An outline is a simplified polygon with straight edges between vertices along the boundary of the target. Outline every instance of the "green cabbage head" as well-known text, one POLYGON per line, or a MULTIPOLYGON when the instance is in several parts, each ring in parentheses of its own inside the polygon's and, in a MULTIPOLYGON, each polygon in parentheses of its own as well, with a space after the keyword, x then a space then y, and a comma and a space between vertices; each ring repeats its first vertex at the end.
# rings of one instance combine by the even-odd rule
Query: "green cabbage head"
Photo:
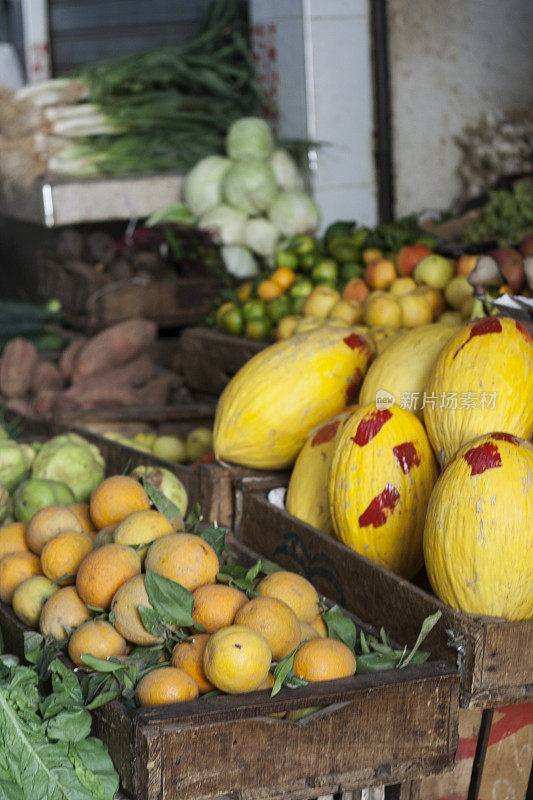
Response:
POLYGON ((37 454, 33 463, 32 472, 32 477, 65 482, 71 490, 77 502, 88 502, 92 493, 103 479, 105 472, 105 462, 97 446, 75 433, 67 433, 55 437, 45 443, 37 454))
POLYGON ((16 441, 8 439, 0 439, 0 481, 10 493, 27 474, 31 462, 28 456, 26 449, 19 445, 16 441))

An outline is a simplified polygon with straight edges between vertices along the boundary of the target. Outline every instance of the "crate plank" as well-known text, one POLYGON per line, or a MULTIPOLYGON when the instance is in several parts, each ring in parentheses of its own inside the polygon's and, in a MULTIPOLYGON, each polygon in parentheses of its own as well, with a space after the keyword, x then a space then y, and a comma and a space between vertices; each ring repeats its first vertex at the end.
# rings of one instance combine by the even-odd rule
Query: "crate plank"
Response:
POLYGON ((248 360, 267 346, 269 342, 254 341, 246 338, 228 335, 217 330, 206 327, 198 326, 184 330, 180 336, 179 347, 182 358, 183 372, 185 382, 190 389, 217 395, 222 391, 231 378, 248 360))
POLYGON ((517 703, 533 697, 533 621, 509 622, 505 620, 468 614, 455 610, 441 602, 425 588, 401 578, 357 553, 332 537, 328 536, 269 503, 265 495, 245 492, 243 498, 243 512, 237 528, 237 537, 252 548, 260 547, 263 554, 288 568, 302 572, 324 593, 358 615, 363 611, 379 625, 383 624, 396 640, 413 643, 425 617, 441 609, 442 617, 427 639, 427 646, 435 656, 459 665, 463 676, 461 702, 464 707, 492 707, 506 703, 517 703))

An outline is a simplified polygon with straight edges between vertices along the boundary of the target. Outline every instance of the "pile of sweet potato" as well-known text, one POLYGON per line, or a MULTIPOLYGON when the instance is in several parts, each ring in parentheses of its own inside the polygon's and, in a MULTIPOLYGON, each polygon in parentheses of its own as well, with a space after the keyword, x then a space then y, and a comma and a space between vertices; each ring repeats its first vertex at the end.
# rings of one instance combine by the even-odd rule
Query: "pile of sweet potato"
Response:
POLYGON ((173 392, 178 390, 182 382, 177 373, 157 365, 153 356, 157 333, 157 324, 143 319, 132 319, 110 327, 89 339, 81 337, 74 340, 62 353, 57 363, 41 358, 30 340, 22 338, 14 338, 5 346, 0 362, 0 398, 8 408, 30 417, 50 417, 63 412, 105 407, 148 405, 164 405, 171 399, 173 392))

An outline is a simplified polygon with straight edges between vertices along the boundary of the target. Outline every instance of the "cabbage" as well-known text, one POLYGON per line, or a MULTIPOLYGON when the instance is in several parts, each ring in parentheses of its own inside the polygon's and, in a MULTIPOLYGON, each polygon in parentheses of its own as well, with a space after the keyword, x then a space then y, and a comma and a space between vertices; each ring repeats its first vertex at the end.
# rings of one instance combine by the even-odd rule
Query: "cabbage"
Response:
POLYGON ((232 206, 251 216, 266 210, 272 203, 278 190, 276 179, 273 170, 267 162, 256 160, 237 162, 232 165, 224 177, 222 188, 224 199, 232 206))
POLYGON ((253 277, 259 274, 259 268, 250 250, 245 247, 237 245, 225 246, 221 248, 221 255, 226 268, 227 272, 239 278, 253 277))
POLYGON ((318 207, 312 198, 303 192, 297 191, 280 193, 269 208, 268 215, 271 221, 281 233, 287 236, 293 236, 313 232, 319 224, 320 216, 318 207))
POLYGON ((5 487, 9 491, 13 490, 25 477, 28 471, 29 467, 28 459, 26 453, 16 441, 9 439, 2 438, 0 441, 0 481, 5 487))
POLYGON ((269 125, 263 120, 256 117, 245 117, 234 122, 228 130, 226 137, 226 150, 231 159, 242 161, 253 159, 268 159, 273 150, 273 138, 269 125))
POLYGON ((32 468, 32 478, 38 478, 63 482, 70 488, 77 502, 88 502, 93 492, 104 477, 105 462, 97 446, 75 433, 67 433, 55 437, 47 441, 36 456, 32 468))
POLYGON ((244 231, 247 218, 243 212, 224 204, 220 204, 204 214, 198 221, 198 227, 209 231, 224 244, 228 245, 235 244, 240 244, 244 242, 244 231))
POLYGON ((212 155, 204 158, 197 163, 187 175, 184 186, 184 198, 187 205, 192 212, 198 216, 204 213, 219 204, 222 200, 221 189, 221 181, 231 165, 230 159, 217 155, 212 155))
POLYGON ((269 221, 263 218, 255 218, 249 220, 246 224, 244 234, 245 243, 252 251, 261 256, 267 257, 274 254, 279 235, 277 228, 269 221))
POLYGON ((269 162, 273 170, 279 187, 285 191, 291 191, 296 190, 300 191, 304 189, 304 182, 303 177, 295 161, 287 151, 282 149, 276 149, 272 155, 269 162))

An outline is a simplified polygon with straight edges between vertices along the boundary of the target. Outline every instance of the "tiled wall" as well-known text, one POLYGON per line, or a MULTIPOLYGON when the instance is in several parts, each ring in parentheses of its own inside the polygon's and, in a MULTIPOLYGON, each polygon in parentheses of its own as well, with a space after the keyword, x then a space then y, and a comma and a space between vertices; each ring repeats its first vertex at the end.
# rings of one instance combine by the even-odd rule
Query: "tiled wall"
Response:
POLYGON ((372 130, 373 120, 370 51, 369 0, 249 0, 254 49, 258 60, 259 71, 279 110, 278 129, 281 136, 288 138, 307 138, 323 144, 317 149, 313 182, 314 193, 323 213, 322 227, 337 219, 351 219, 370 224, 376 222, 376 189, 374 172, 372 130))

